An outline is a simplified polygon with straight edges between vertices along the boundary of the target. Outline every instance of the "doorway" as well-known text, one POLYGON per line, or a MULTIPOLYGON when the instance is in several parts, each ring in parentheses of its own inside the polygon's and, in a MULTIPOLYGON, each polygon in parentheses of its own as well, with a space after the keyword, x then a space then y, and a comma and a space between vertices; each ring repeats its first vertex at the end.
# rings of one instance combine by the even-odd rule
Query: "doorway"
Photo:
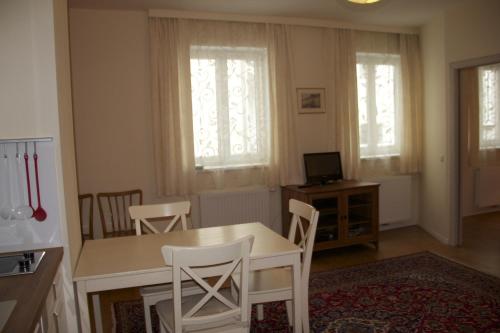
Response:
POLYGON ((456 217, 454 227, 455 243, 466 247, 470 244, 464 244, 464 240, 469 243, 482 238, 487 243, 488 236, 495 233, 497 225, 491 221, 498 221, 500 227, 500 186, 495 184, 500 182, 500 55, 471 60, 451 65, 455 90, 454 95, 455 111, 458 118, 456 135, 457 151, 456 185, 457 193, 455 197, 456 207, 455 213, 456 217))

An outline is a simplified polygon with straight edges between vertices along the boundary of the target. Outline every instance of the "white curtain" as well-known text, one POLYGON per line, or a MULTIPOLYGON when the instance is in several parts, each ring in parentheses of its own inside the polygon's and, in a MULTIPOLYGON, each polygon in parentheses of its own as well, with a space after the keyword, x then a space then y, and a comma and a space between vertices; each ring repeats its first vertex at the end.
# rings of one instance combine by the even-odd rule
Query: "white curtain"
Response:
POLYGON ((328 105, 332 105, 332 111, 328 115, 330 119, 329 122, 335 130, 333 131, 336 146, 332 146, 332 150, 337 150, 341 152, 341 156, 344 176, 347 179, 354 179, 359 177, 359 143, 358 120, 358 112, 356 87, 356 59, 354 45, 354 36, 353 31, 340 29, 325 29, 324 33, 325 43, 327 47, 328 80, 327 91, 328 105))
POLYGON ((478 67, 479 95, 479 122, 478 126, 479 144, 479 160, 481 165, 500 165, 500 63, 491 65, 478 67))
POLYGON ((160 195, 186 194, 211 189, 220 189, 256 185, 274 186, 300 182, 300 161, 296 152, 294 115, 288 108, 294 102, 293 97, 282 93, 283 86, 276 87, 276 81, 286 87, 293 86, 288 35, 278 33, 279 28, 260 24, 162 18, 149 18, 150 30, 152 77, 156 174, 158 181, 158 191, 160 195))

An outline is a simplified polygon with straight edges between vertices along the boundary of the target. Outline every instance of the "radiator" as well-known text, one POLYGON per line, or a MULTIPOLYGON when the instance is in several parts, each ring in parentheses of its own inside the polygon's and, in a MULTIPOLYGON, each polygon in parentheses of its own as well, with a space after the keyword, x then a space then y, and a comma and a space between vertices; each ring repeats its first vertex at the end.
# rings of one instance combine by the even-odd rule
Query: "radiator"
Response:
POLYGON ((480 208, 495 206, 500 205, 500 167, 482 167, 475 170, 475 187, 474 192, 475 202, 476 206, 480 208))
POLYGON ((229 191, 217 191, 205 192, 200 194, 200 221, 201 227, 206 227, 219 226, 251 222, 260 222, 267 226, 270 226, 270 214, 269 205, 270 199, 269 194, 269 190, 265 188, 252 188, 252 189, 229 191))
POLYGON ((389 224, 412 220, 412 176, 394 176, 392 177, 384 177, 375 181, 381 184, 379 194, 380 224, 389 224))

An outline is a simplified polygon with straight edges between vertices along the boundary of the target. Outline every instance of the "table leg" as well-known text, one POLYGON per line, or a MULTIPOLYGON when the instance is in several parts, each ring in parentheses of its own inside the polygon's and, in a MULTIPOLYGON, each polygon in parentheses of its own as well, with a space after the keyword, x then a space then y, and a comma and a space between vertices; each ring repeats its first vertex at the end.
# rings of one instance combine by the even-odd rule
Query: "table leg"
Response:
POLYGON ((85 281, 77 281, 76 284, 77 294, 78 310, 80 314, 80 323, 81 333, 91 333, 91 328, 89 310, 87 296, 87 291, 85 281))
POLYGON ((293 313, 294 323, 294 333, 302 333, 302 312, 301 307, 302 309, 301 290, 301 283, 300 260, 300 254, 297 254, 294 259, 294 262, 292 266, 293 272, 293 307, 294 315, 293 313))

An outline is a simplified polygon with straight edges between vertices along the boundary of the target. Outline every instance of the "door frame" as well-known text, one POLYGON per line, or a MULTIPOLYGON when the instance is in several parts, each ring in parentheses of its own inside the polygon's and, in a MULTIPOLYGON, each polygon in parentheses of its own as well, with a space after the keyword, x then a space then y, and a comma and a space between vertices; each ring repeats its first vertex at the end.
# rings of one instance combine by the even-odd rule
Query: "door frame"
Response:
POLYGON ((462 187, 461 180, 461 166, 460 137, 465 134, 461 132, 460 127, 462 120, 460 110, 460 92, 459 71, 464 68, 488 65, 496 63, 500 63, 500 54, 496 54, 487 56, 469 59, 464 61, 454 62, 450 64, 451 86, 451 106, 450 123, 453 124, 452 128, 451 139, 454 144, 451 158, 452 162, 451 175, 452 181, 450 191, 451 189, 452 214, 451 216, 452 220, 451 241, 452 245, 457 246, 462 245, 463 239, 463 225, 462 227, 463 214, 461 202, 462 187))

